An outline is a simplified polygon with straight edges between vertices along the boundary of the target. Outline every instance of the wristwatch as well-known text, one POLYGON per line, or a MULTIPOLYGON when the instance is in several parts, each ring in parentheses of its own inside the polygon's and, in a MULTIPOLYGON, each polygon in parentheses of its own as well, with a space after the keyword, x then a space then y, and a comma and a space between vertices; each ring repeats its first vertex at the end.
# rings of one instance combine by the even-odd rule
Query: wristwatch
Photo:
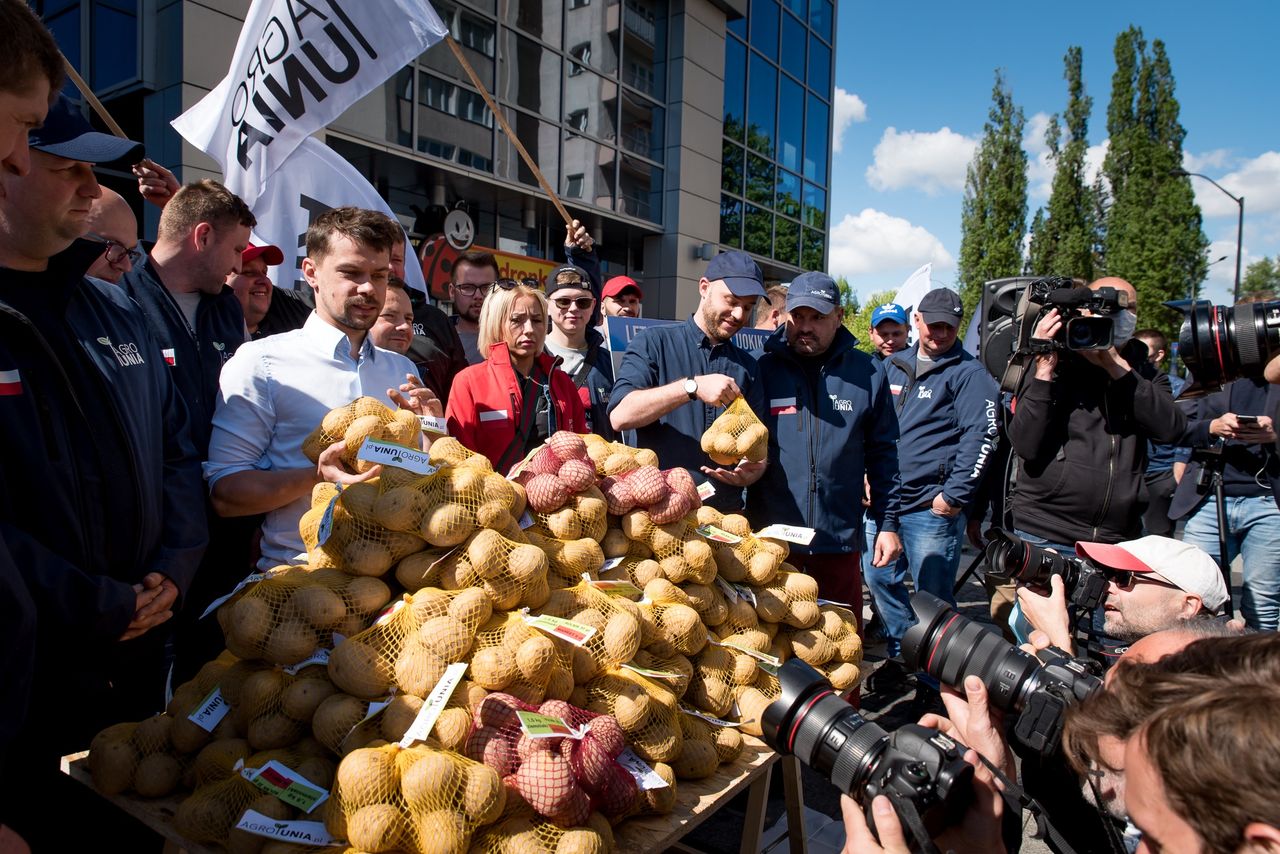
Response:
POLYGON ((697 399, 697 381, 691 376, 684 379, 683 387, 690 401, 697 399))

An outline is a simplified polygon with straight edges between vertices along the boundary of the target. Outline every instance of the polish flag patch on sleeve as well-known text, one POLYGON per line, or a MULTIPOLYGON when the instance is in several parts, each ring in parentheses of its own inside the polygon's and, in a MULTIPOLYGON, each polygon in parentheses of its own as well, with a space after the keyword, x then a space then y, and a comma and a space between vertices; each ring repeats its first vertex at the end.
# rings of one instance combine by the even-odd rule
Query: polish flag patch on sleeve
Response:
POLYGON ((0 396, 13 396, 23 394, 23 388, 19 370, 12 370, 10 371, 0 371, 0 396))
POLYGON ((797 414, 796 397, 787 398, 771 399, 769 402, 770 416, 776 416, 786 414, 797 414))
POLYGON ((172 367, 176 365, 175 349, 173 348, 162 349, 162 355, 166 364, 172 367))
POLYGON ((903 386, 900 384, 890 384, 890 387, 892 395, 897 396, 901 393, 903 386))

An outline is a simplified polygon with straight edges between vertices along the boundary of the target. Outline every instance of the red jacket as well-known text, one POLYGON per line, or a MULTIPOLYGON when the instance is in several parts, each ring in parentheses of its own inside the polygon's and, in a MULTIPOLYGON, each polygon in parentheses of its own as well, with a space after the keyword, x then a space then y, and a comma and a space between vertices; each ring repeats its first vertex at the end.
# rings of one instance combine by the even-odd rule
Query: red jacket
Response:
MULTIPOLYGON (((517 378, 506 344, 500 342, 492 347, 488 360, 468 367, 455 377, 450 391, 446 415, 450 434, 468 448, 487 457, 498 471, 504 474, 524 457, 524 439, 517 435, 517 425, 521 423, 523 403, 517 378)), ((549 378, 555 421, 552 430, 567 430, 582 434, 588 432, 582 402, 570 377, 556 366, 560 361, 543 352, 536 363, 549 378)))

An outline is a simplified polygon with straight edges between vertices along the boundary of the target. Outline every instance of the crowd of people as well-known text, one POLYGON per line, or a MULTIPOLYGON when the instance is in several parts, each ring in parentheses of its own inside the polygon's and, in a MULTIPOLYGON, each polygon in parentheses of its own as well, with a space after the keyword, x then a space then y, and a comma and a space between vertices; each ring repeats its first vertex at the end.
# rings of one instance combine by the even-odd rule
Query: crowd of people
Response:
MULTIPOLYGON (((145 717, 164 705, 165 679, 181 680, 220 649, 215 627, 193 618, 252 569, 294 562, 304 550, 297 525, 317 482, 349 484, 377 475, 348 469, 341 442, 310 463, 302 442, 328 411, 366 394, 446 425, 448 433, 507 473, 558 429, 592 433, 654 450, 664 466, 688 469, 707 504, 765 522, 812 528, 812 541, 792 548, 791 563, 817 579, 821 596, 862 613, 864 582, 891 657, 914 620, 908 585, 951 602, 964 537, 982 546, 991 520, 1030 544, 1086 559, 1107 576, 1106 598, 1084 627, 1072 621, 1065 585, 992 587, 992 615, 1029 630, 1028 648, 1074 651, 1083 627, 1108 674, 1106 688, 1073 707, 1061 755, 1021 760, 1026 784, 1082 851, 1112 841, 1150 851, 1280 850, 1280 817, 1271 794, 1280 748, 1272 703, 1280 659, 1280 520, 1273 389, 1263 380, 1239 380, 1189 405, 1175 404, 1159 332, 1137 329, 1134 288, 1119 278, 1096 281, 1131 297, 1115 321, 1115 348, 1040 354, 1010 400, 958 339, 964 312, 954 291, 933 289, 916 306, 882 305, 872 315, 870 355, 855 346, 834 279, 816 270, 772 286, 746 252, 726 251, 708 261, 691 315, 638 333, 615 369, 598 327, 602 316, 639 317, 642 284, 625 275, 604 280, 591 236, 576 220, 565 229, 565 262, 541 281, 503 279, 493 254, 466 251, 451 269, 450 315, 404 284, 409 241, 399 223, 379 212, 343 206, 317 216, 305 236, 304 289, 275 288, 268 273, 284 259, 278 247, 250 243, 255 213, 216 180, 181 184, 134 142, 98 133, 64 96, 60 55, 47 31, 20 0, 0 0, 0 23, 14 46, 0 89, 0 440, 7 449, 0 506, 0 669, 7 699, 0 706, 0 851, 19 845, 11 826, 41 848, 62 809, 58 756, 83 748, 102 725, 145 717), (718 465, 699 442, 721 412, 741 397, 770 432, 767 459, 718 465), (1232 597, 1217 563, 1219 510, 1201 470, 1222 476, 1228 559, 1243 555, 1242 626, 1218 619, 1232 597), (142 199, 161 208, 155 242, 143 243, 129 200, 98 185, 97 168, 132 169, 142 199), (749 324, 772 331, 761 351, 748 351, 734 339, 749 324)), ((987 764, 1015 776, 1011 748, 979 682, 938 688, 947 714, 926 719, 972 749, 977 793, 964 823, 943 831, 954 851, 1000 851, 1007 805, 987 764)), ((849 851, 908 850, 890 803, 876 800, 872 833, 858 807, 846 809, 849 851)), ((1038 321, 1035 338, 1053 340, 1063 323, 1055 309, 1038 321)), ((892 658, 878 677, 911 678, 892 658)))

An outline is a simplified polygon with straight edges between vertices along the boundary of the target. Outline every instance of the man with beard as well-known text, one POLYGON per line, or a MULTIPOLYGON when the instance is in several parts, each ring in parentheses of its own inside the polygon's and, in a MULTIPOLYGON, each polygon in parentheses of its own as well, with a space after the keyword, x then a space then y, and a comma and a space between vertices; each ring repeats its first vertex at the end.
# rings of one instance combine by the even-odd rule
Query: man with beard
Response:
POLYGON ((619 275, 611 278, 604 284, 601 300, 602 311, 605 316, 640 317, 643 295, 637 282, 629 276, 619 275))
POLYGON ((320 215, 308 230, 302 272, 315 294, 316 309, 301 329, 245 343, 224 368, 205 472, 215 510, 224 517, 265 513, 259 565, 263 569, 294 561, 304 550, 297 523, 309 505, 312 487, 321 480, 350 483, 370 477, 346 472, 336 458, 343 448, 340 442, 320 457, 320 466, 312 465, 302 451, 303 441, 329 411, 368 394, 422 414, 440 414, 438 404, 429 412, 430 393, 423 389, 411 362, 402 355, 376 347, 368 334, 381 312, 390 273, 390 250, 400 236, 400 227, 383 213, 343 206, 320 215))
POLYGON ((484 300, 500 273, 496 259, 491 253, 478 250, 471 250, 460 255, 452 268, 449 292, 454 312, 453 318, 455 329, 462 344, 468 363, 473 365, 485 360, 478 348, 479 319, 484 300))
POLYGON ((757 299, 765 295, 760 268, 746 253, 734 250, 713 257, 699 283, 700 302, 685 323, 646 329, 631 341, 621 363, 607 411, 614 430, 635 430, 635 445, 654 450, 664 466, 685 466, 698 484, 714 480, 716 493, 704 502, 727 512, 742 508, 742 490, 762 477, 766 464, 741 461, 730 470, 714 464, 700 446, 700 438, 722 410, 742 395, 758 416, 763 412, 763 388, 756 380, 756 360, 730 340, 750 318, 757 299))

